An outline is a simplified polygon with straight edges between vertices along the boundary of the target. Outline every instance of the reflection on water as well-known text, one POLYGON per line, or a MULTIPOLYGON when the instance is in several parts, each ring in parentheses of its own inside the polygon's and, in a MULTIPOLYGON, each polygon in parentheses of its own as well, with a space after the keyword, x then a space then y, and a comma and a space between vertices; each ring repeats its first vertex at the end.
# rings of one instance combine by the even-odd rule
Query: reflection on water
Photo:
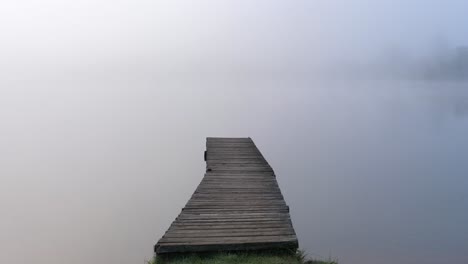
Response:
POLYGON ((0 229, 1 263, 23 263, 33 259, 36 264, 75 263, 140 263, 151 257, 153 245, 177 215, 203 176, 204 167, 203 158, 205 136, 251 136, 274 168, 291 212, 301 246, 311 256, 334 257, 347 264, 467 262, 468 175, 468 91, 466 83, 339 82, 302 80, 255 82, 237 80, 204 82, 199 81, 161 82, 150 80, 137 82, 94 83, 43 85, 17 84, 1 90, 0 111, 2 123, 0 182, 0 229))

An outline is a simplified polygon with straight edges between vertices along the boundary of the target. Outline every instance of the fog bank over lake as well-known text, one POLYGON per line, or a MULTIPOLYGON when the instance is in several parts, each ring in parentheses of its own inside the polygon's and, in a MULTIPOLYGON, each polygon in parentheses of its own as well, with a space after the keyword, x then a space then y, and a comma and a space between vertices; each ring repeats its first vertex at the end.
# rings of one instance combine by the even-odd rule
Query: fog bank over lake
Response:
POLYGON ((293 221, 300 240, 300 246, 309 253, 326 257, 330 254, 344 263, 408 263, 412 262, 437 263, 445 259, 463 263, 466 259, 468 212, 467 173, 468 91, 464 83, 390 82, 374 81, 348 82, 301 80, 249 82, 193 82, 187 83, 127 82, 66 84, 2 89, 1 104, 2 121, 1 182, 0 187, 2 215, 1 227, 2 263, 22 263, 34 256, 35 263, 137 263, 151 257, 151 247, 177 215, 196 187, 204 173, 203 151, 206 136, 251 136, 275 170, 286 200, 290 206, 293 221))
POLYGON ((0 263, 16 264, 30 262, 37 264, 140 263, 152 257, 152 247, 178 214, 202 178, 205 170, 203 156, 206 136, 251 137, 274 169, 286 200, 301 247, 312 257, 337 258, 342 264, 439 263, 468 263, 468 190, 468 88, 465 59, 468 33, 466 13, 468 4, 461 1, 279 1, 151 1, 90 1, 26 0, 1 2, 0 10, 0 263))

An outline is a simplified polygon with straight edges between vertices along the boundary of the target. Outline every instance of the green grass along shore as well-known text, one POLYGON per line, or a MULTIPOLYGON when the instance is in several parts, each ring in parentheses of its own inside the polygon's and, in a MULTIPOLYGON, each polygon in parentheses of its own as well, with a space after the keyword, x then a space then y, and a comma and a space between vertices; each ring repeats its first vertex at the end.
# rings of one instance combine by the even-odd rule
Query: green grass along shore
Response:
POLYGON ((331 260, 325 261, 308 259, 306 255, 301 251, 293 254, 281 253, 277 254, 273 253, 248 253, 244 252, 238 253, 216 253, 199 255, 201 254, 195 254, 176 256, 169 259, 160 258, 156 258, 148 262, 148 264, 337 264, 337 261, 331 260))

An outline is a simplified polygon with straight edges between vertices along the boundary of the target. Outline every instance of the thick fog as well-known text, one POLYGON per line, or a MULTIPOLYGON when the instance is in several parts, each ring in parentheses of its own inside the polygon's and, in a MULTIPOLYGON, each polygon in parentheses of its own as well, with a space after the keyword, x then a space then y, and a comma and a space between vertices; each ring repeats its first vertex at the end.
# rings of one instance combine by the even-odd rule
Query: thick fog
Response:
POLYGON ((333 258, 347 264, 468 262, 468 162, 468 52, 467 1, 186 1, 22 0, 0 2, 0 263, 71 264, 94 263, 141 263, 152 257, 152 248, 184 206, 204 174, 203 150, 206 136, 252 137, 275 171, 291 213, 301 248, 314 258, 333 258))

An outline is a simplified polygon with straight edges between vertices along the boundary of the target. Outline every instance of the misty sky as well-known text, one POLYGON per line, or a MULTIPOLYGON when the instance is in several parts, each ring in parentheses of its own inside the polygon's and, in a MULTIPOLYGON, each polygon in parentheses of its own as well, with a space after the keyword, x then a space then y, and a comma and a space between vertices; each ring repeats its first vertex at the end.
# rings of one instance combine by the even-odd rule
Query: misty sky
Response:
POLYGON ((164 73, 197 74, 201 72, 231 74, 236 71, 247 74, 253 71, 307 71, 312 66, 323 67, 336 61, 367 60, 393 49, 403 49, 410 54, 427 53, 443 45, 452 46, 467 45, 468 39, 466 11, 468 7, 467 1, 250 1, 55 1, 49 0, 41 1, 28 0, 24 1, 3 1, 0 5, 1 58, 0 67, 9 74, 13 72, 22 76, 50 74, 55 80, 61 71, 74 72, 74 77, 89 74, 104 75, 109 72, 124 74, 164 73))
POLYGON ((95 263, 141 263, 152 256, 152 247, 180 211, 204 175, 203 153, 206 136, 252 137, 275 171, 291 214, 301 247, 313 257, 335 257, 345 264, 436 263, 467 263, 468 176, 468 92, 466 83, 449 81, 346 79, 338 71, 351 71, 360 65, 382 61, 395 55, 406 57, 429 57, 440 51, 468 44, 468 1, 275 1, 206 1, 2 0, 0 6, 0 263, 70 264, 95 263))

